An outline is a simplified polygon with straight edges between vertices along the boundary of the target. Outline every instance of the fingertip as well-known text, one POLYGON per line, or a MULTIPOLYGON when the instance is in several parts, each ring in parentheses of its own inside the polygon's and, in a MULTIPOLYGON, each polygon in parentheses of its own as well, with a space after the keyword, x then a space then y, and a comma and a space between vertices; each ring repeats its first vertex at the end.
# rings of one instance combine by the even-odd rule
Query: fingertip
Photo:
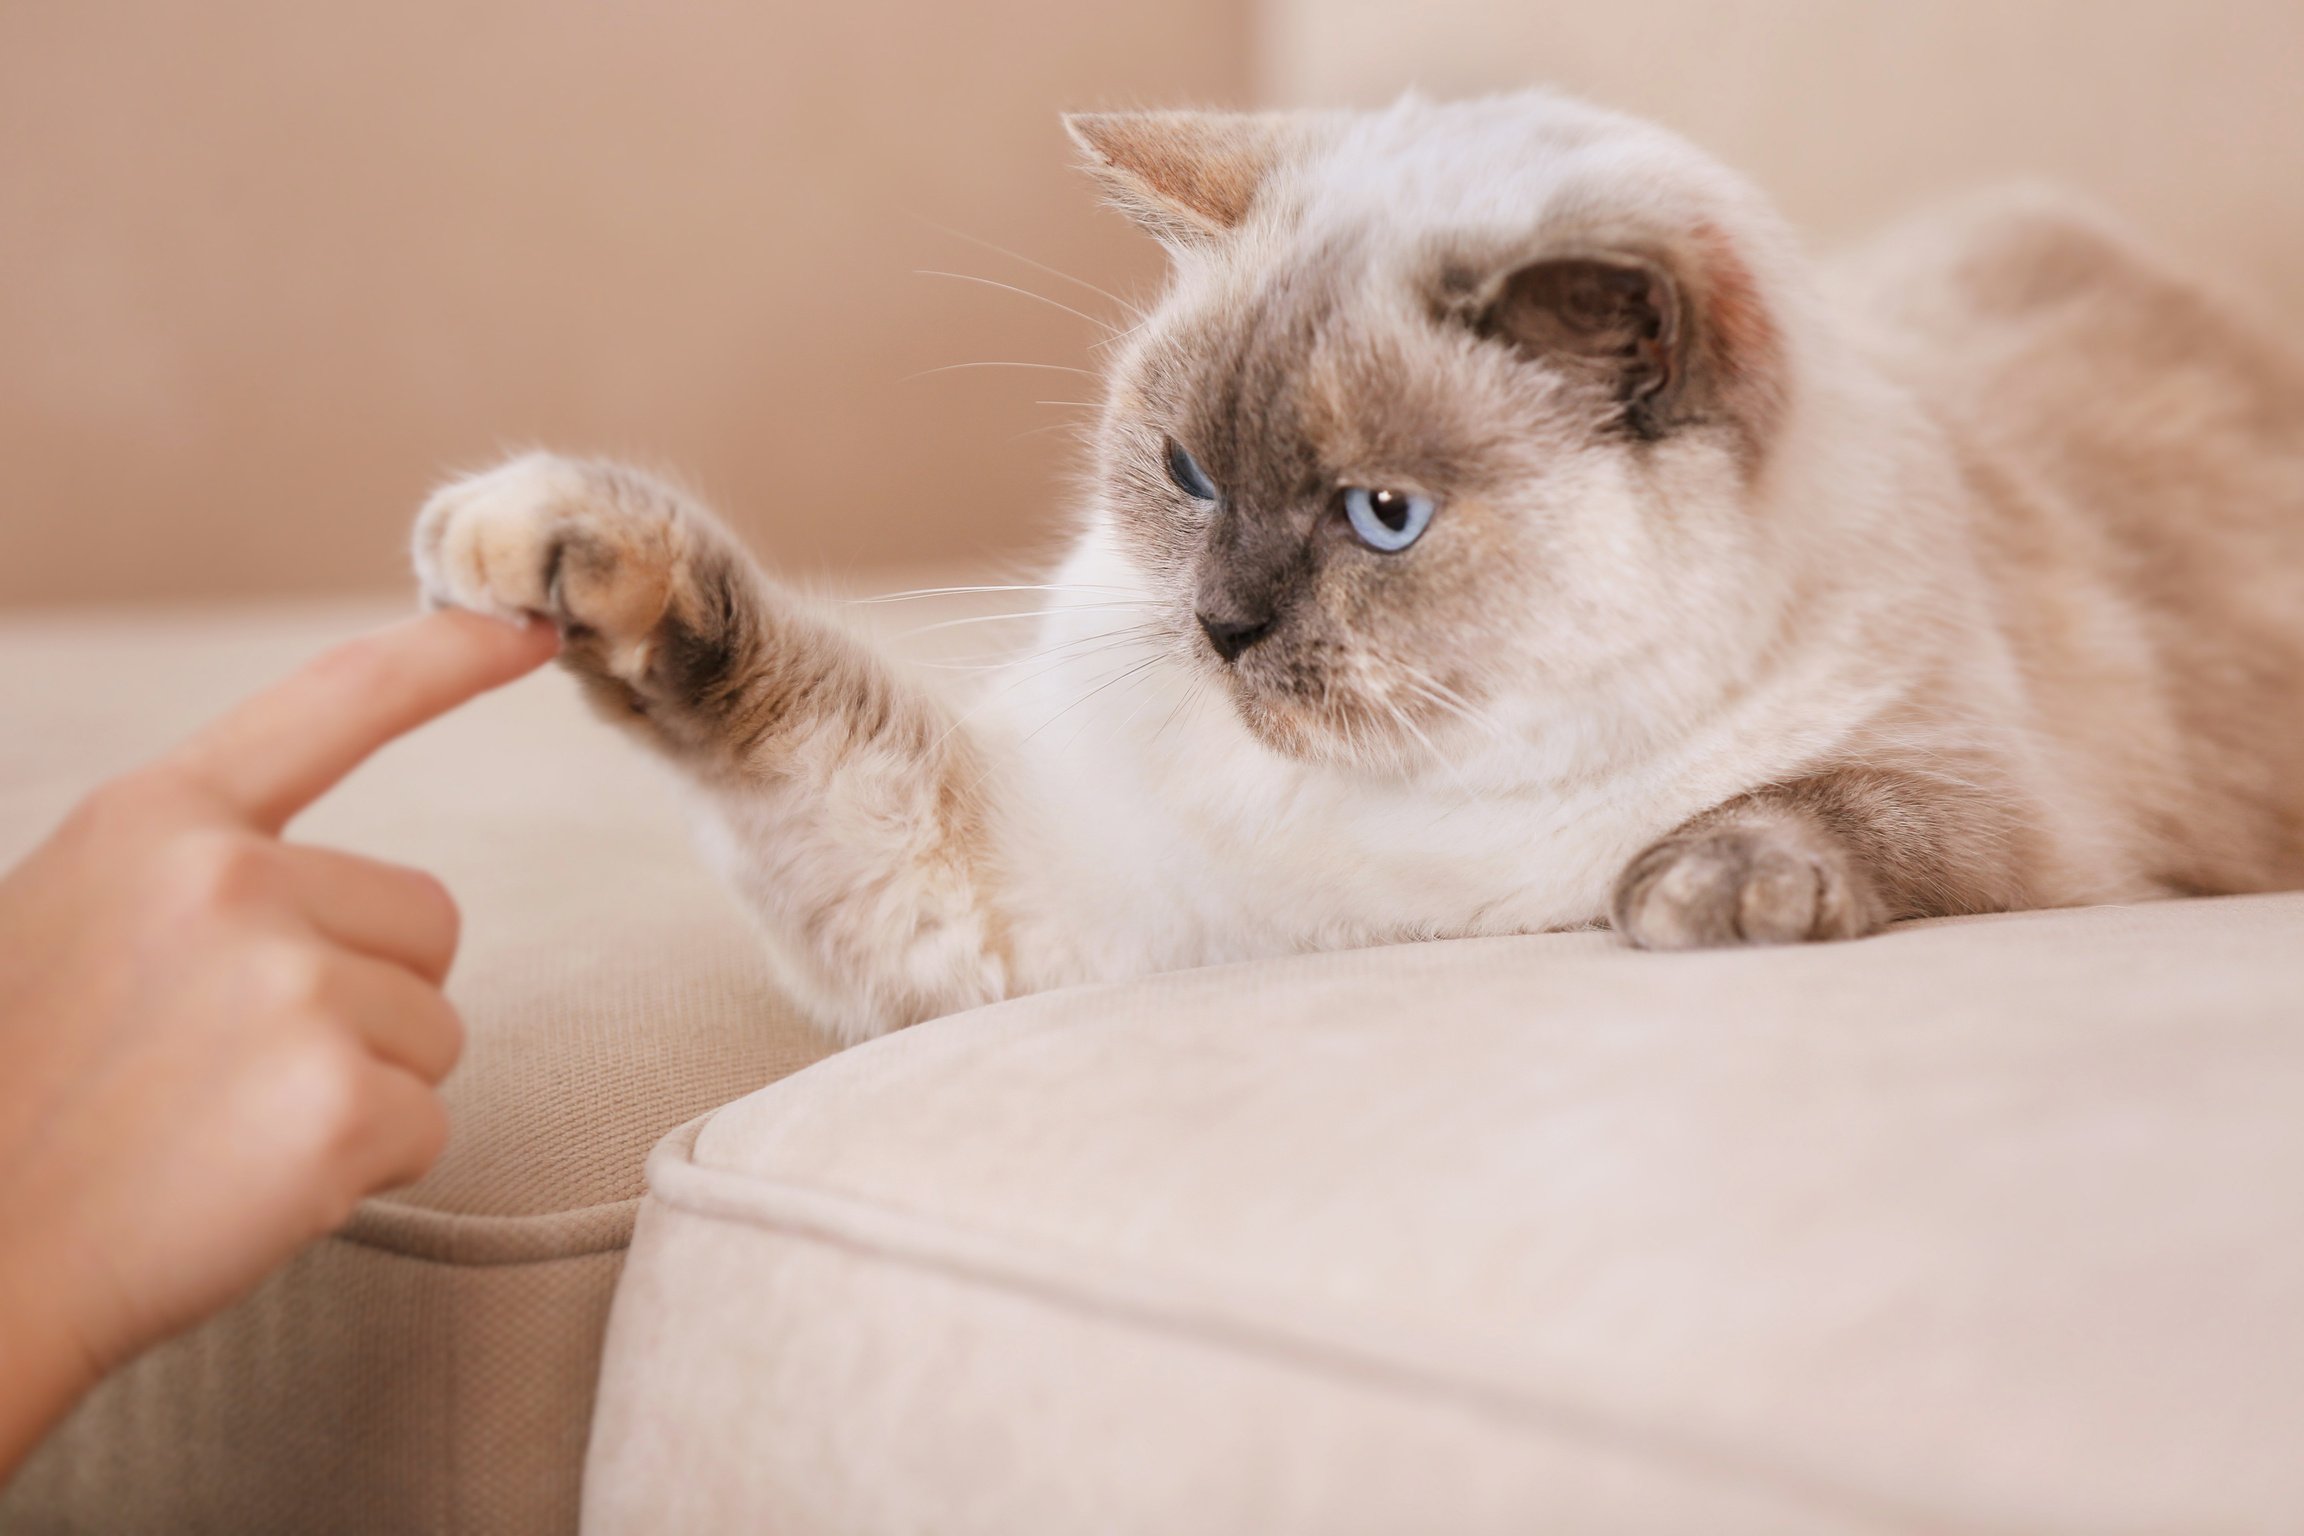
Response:
POLYGON ((561 638, 556 627, 540 615, 524 612, 506 617, 450 607, 428 615, 419 622, 440 624, 456 633, 460 641, 501 658, 514 676, 550 661, 561 649, 561 638))
POLYGON ((562 648, 563 639, 557 626, 542 615, 532 612, 521 612, 511 622, 511 626, 524 644, 524 654, 533 654, 538 665, 555 657, 562 648))
POLYGON ((444 985, 461 945, 463 918, 460 906, 443 880, 426 870, 411 870, 423 892, 422 900, 430 906, 431 948, 424 958, 423 974, 435 986, 444 985))
POLYGON ((468 1028, 459 1011, 451 1004, 446 1007, 442 1033, 443 1060, 435 1084, 443 1082, 461 1060, 469 1038, 468 1028))

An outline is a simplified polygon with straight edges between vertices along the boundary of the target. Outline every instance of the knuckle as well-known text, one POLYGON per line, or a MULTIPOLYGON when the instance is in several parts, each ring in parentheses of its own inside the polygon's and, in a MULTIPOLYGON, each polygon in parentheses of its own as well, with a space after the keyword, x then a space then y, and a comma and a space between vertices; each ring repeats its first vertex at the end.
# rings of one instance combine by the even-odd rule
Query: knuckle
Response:
MULTIPOLYGON (((165 873, 173 862, 189 862, 189 856, 178 851, 208 840, 196 784, 171 761, 164 760, 140 767, 94 787, 72 806, 57 828, 57 841, 104 856, 108 863, 122 860, 140 871, 165 873)), ((161 889, 172 890, 175 886, 164 878, 161 889)))
POLYGON ((108 840, 117 835, 136 835, 155 811, 162 797, 154 769, 144 769, 106 781, 87 793, 66 817, 65 829, 76 837, 108 840))
POLYGON ((259 952, 252 962, 251 984, 259 1009, 303 1022, 320 1022, 332 1019, 330 1004, 333 976, 327 954, 315 946, 298 943, 280 943, 259 952))
POLYGON ((365 1082, 368 1066, 365 1054, 356 1044, 331 1031, 315 1031, 303 1036, 289 1052, 277 1086, 273 1109, 296 1153, 331 1165, 357 1146, 366 1130, 365 1082))
POLYGON ((270 897, 276 890, 276 849, 268 841, 246 833, 216 832, 187 837, 179 843, 169 881, 172 905, 180 911, 207 913, 245 909, 270 897))

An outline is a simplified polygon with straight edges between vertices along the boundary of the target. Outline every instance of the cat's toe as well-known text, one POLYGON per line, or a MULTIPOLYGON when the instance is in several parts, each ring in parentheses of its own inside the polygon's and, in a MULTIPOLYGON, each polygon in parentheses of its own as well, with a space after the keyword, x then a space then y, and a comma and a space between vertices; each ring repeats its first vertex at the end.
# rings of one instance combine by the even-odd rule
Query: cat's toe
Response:
POLYGON ((564 621, 554 590, 572 515, 585 496, 584 471, 575 461, 537 452, 450 484, 432 495, 418 515, 414 536, 414 562, 425 601, 434 606, 451 606, 506 616, 534 613, 564 621))
POLYGON ((1635 947, 1659 950, 1788 943, 1862 936, 1881 925, 1877 906, 1862 870, 1845 850, 1831 842, 1779 826, 1728 826, 1665 838, 1635 859, 1618 882, 1611 905, 1612 924, 1635 947))

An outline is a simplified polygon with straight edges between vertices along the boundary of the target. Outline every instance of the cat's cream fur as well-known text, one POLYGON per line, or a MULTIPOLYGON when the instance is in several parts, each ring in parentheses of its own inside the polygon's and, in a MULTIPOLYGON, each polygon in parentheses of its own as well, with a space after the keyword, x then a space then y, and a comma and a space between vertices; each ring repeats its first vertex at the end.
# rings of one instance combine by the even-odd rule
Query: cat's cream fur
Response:
POLYGON ((1076 118, 1073 129, 1113 196, 1172 249, 1171 287, 1113 355, 1093 493, 1034 645, 974 701, 948 700, 764 579, 704 511, 651 478, 616 466, 533 455, 443 490, 419 518, 416 562, 434 601, 551 615, 597 700, 680 762, 698 788, 718 861, 758 914, 794 988, 846 1040, 1024 990, 1216 961, 1426 937, 1539 931, 1606 920, 1648 948, 1857 936, 1904 916, 2304 885, 2304 367, 2090 216, 2021 197, 1941 217, 1819 275, 1748 186, 1665 132, 1543 93, 1360 114, 1076 118), (1342 485, 1401 487, 1440 505, 1425 537, 1396 555, 1357 544, 1334 508, 1342 485), (1268 616, 1268 636, 1227 662, 1201 633, 1201 615, 1268 616), (1215 508, 1180 493, 1163 466, 1173 436, 1225 492, 1215 508))

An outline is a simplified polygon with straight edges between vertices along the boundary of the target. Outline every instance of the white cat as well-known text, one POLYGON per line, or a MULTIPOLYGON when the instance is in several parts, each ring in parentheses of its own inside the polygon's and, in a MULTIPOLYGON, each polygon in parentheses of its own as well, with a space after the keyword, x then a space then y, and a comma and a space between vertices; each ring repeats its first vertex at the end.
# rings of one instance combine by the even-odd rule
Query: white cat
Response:
POLYGON ((1173 253, 1169 290, 1113 355, 1090 495, 1030 655, 963 709, 769 583, 707 514, 658 481, 614 465, 532 455, 441 491, 418 520, 416 562, 432 601, 551 616, 598 703, 670 754, 701 789, 718 861, 760 917, 794 990, 842 1040, 1052 985, 1295 951, 1613 922, 1636 945, 1663 947, 1857 937, 1899 917, 2304 883, 2304 368, 2087 218, 2023 200, 1938 219, 1821 280, 1750 187, 1662 130, 1546 94, 1355 114, 1118 114, 1070 120, 1105 187, 1173 253))

